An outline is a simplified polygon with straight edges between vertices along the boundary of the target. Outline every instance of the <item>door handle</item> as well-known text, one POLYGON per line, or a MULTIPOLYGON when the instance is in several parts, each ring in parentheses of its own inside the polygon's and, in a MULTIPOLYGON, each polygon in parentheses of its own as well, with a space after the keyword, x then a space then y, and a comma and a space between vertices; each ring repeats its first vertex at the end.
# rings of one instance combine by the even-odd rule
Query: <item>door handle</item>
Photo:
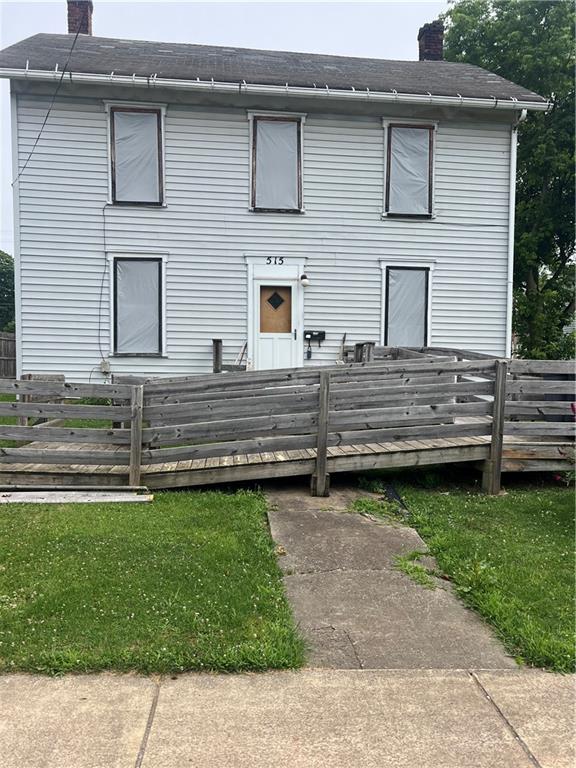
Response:
POLYGON ((297 338, 297 329, 294 329, 293 333, 293 337, 295 341, 297 338))

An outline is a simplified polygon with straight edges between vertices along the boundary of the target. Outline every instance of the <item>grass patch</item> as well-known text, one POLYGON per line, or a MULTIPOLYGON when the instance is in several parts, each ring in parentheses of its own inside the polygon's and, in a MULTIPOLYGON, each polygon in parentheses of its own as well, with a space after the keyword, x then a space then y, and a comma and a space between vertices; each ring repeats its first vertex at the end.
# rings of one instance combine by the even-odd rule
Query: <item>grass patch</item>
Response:
POLYGON ((166 673, 188 670, 240 671, 298 667, 304 662, 304 645, 295 627, 283 588, 265 518, 265 500, 261 494, 242 492, 231 495, 214 492, 168 492, 158 494, 151 505, 129 504, 5 505, 0 509, 0 549, 3 555, 0 571, 0 669, 54 673, 108 669, 166 673))
POLYGON ((405 555, 399 555, 395 557, 394 562, 395 568, 409 576, 413 581, 426 588, 431 589, 436 589, 436 584, 429 571, 425 566, 418 562, 419 558, 428 553, 415 550, 405 555))
MULTIPOLYGON (((466 604, 478 611, 495 629, 506 647, 521 662, 562 672, 575 671, 574 561, 575 553, 574 493, 571 488, 524 485, 510 489, 506 496, 493 497, 443 484, 443 492, 407 485, 401 475, 396 486, 409 507, 408 523, 416 528, 427 544, 441 571, 451 579, 457 592, 466 604)), ((373 476, 370 480, 372 490, 381 491, 383 487, 373 476)), ((388 476, 386 482, 394 480, 388 476)))

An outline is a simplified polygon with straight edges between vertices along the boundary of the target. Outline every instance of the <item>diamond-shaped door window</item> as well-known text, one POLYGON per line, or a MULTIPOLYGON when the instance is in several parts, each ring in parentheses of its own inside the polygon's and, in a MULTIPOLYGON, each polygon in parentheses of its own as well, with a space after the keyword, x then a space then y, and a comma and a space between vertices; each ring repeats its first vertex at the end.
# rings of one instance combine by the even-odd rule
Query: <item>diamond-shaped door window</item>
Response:
POLYGON ((278 294, 275 290, 274 292, 266 301, 271 305, 274 310, 278 310, 280 306, 286 301, 278 294))

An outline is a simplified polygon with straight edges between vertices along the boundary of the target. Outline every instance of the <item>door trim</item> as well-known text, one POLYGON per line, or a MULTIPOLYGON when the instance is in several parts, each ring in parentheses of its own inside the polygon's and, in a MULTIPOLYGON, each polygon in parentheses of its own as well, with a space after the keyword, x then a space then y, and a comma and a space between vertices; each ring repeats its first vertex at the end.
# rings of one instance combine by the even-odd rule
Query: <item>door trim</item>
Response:
POLYGON ((427 270, 427 296, 425 340, 425 346, 431 346, 432 330, 432 297, 434 271, 437 263, 435 259, 414 257, 408 260, 392 258, 380 259, 381 277, 381 316, 380 345, 387 346, 387 322, 388 304, 387 300, 388 268, 398 268, 427 270))
POLYGON ((247 266, 247 313, 246 317, 247 339, 247 369, 254 369, 257 340, 259 315, 259 291, 260 285, 272 284, 285 285, 290 285, 292 289, 294 328, 297 334, 295 349, 300 349, 302 354, 295 355, 294 366, 298 367, 303 364, 304 294, 300 279, 305 270, 306 257, 286 255, 279 253, 266 253, 262 254, 245 254, 245 259, 247 266), (266 263, 268 259, 272 262, 266 263))

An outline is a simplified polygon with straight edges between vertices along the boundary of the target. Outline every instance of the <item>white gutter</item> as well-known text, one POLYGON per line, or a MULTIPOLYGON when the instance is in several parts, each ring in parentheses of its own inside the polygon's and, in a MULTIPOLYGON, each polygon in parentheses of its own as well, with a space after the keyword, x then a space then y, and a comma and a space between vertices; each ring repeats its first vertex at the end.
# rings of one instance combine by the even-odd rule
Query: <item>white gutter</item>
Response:
MULTIPOLYGON (((330 97, 349 100, 416 104, 449 107, 468 107, 518 111, 526 109, 541 111, 547 111, 551 106, 549 101, 536 102, 513 99, 481 98, 455 96, 435 96, 429 93, 425 95, 408 93, 400 93, 396 91, 384 92, 350 89, 350 90, 315 87, 283 86, 224 82, 159 78, 155 75, 145 76, 137 76, 115 75, 113 71, 109 75, 66 72, 64 80, 69 83, 79 83, 202 91, 244 94, 281 95, 304 98, 330 97)), ((15 79, 25 79, 37 81, 60 81, 63 72, 57 70, 51 71, 23 69, 0 69, 0 77, 15 79)))
POLYGON ((511 357, 512 350, 513 292, 514 254, 515 219, 516 178, 517 158, 517 147, 518 125, 528 117, 525 108, 512 127, 510 141, 509 178, 508 244, 507 279, 506 329, 506 338, 505 357, 511 357))

